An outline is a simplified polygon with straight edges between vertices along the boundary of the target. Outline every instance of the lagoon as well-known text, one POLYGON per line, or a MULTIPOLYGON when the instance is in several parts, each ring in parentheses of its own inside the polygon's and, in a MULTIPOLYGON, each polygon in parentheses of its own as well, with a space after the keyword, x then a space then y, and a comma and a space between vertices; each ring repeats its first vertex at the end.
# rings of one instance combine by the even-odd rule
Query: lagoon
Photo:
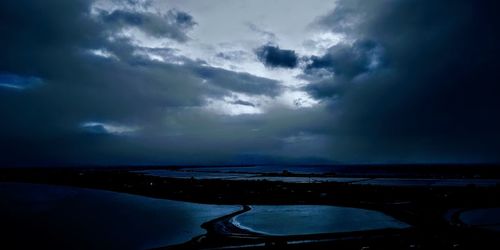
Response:
POLYGON ((202 223, 238 210, 240 206, 229 206, 209 205, 150 198, 141 196, 98 190, 58 186, 14 183, 0 183, 0 228, 2 232, 3 246, 14 246, 8 249, 25 249, 34 247, 42 249, 145 249, 183 243, 206 232, 200 227, 202 223))
POLYGON ((262 205, 258 206, 252 206, 252 210, 238 216, 233 219, 233 224, 240 227, 252 231, 272 235, 301 235, 327 233, 350 232, 368 230, 394 228, 405 228, 410 226, 378 211, 346 207, 319 205, 277 205, 279 206, 262 205))

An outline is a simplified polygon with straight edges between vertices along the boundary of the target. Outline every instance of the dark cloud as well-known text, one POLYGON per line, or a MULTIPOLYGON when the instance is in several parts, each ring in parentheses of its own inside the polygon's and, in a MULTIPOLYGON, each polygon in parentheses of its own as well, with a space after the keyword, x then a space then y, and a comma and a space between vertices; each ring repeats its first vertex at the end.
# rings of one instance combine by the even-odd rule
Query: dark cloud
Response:
POLYGON ((347 89, 348 91, 350 82, 344 79, 340 79, 340 77, 336 77, 331 79, 327 79, 315 82, 304 87, 303 89, 307 92, 314 98, 318 100, 325 100, 330 101, 334 100, 338 98, 344 94, 347 89))
POLYGON ((333 73, 337 76, 341 76, 349 78, 353 78, 368 71, 373 70, 381 66, 384 62, 383 53, 383 49, 373 41, 365 40, 360 40, 351 45, 347 44, 339 44, 330 48, 326 54, 320 57, 316 56, 312 56, 305 72, 313 73, 317 69, 325 69, 333 73))
MULTIPOLYGON (((21 91, 12 91, 0 87, 0 165, 92 164, 215 164, 235 162, 243 151, 262 154, 271 148, 277 148, 281 142, 275 135, 281 125, 267 125, 269 117, 260 117, 249 122, 248 118, 223 116, 208 112, 204 108, 207 98, 221 98, 225 96, 233 96, 235 92, 251 95, 277 96, 282 90, 276 81, 241 73, 209 67, 202 62, 192 61, 185 58, 173 58, 175 53, 172 49, 154 49, 138 47, 126 38, 108 39, 118 24, 112 22, 123 22, 127 25, 141 24, 141 29, 152 24, 146 17, 140 17, 140 21, 121 19, 105 22, 90 14, 92 1, 82 0, 67 1, 63 0, 40 1, 20 0, 6 0, 0 2, 0 33, 5 34, 0 41, 0 47, 4 48, 0 62, 0 79, 9 84, 23 85, 30 84, 34 79, 44 84, 21 91), (149 60, 146 53, 154 53, 166 59, 180 60, 174 64, 149 60), (97 49, 114 55, 108 58, 93 54, 97 49)), ((191 25, 192 19, 178 11, 172 16, 176 27, 184 29, 191 25)), ((237 105, 252 105, 241 100, 237 105)), ((148 26, 151 32, 163 33, 148 26)))
POLYGON ((367 80, 363 78, 369 78, 371 73, 376 72, 388 66, 386 58, 384 56, 383 48, 374 42, 369 40, 360 40, 350 44, 346 44, 342 43, 329 48, 327 52, 321 57, 315 56, 310 57, 309 62, 304 71, 305 77, 311 79, 317 79, 311 84, 307 85, 304 89, 310 93, 314 97, 318 99, 326 99, 335 100, 345 93, 354 83, 367 80))
POLYGON ((240 105, 247 106, 256 107, 256 105, 250 102, 241 100, 237 100, 230 103, 240 105))
POLYGON ((332 47, 324 56, 313 58, 307 70, 326 69, 334 73, 332 77, 306 87, 308 91, 319 100, 331 101, 330 109, 336 119, 331 128, 332 137, 338 142, 334 150, 358 161, 500 161, 497 153, 500 148, 500 120, 497 115, 500 108, 500 87, 496 73, 499 69, 499 48, 498 15, 494 10, 499 7, 497 1, 484 1, 476 2, 461 0, 431 2, 410 0, 400 1, 380 0, 376 1, 339 1, 337 9, 317 22, 326 30, 343 33, 348 39, 356 41, 352 46, 343 44, 332 47), (377 68, 371 70, 369 66, 377 47, 383 52, 383 59, 377 68))
POLYGON ((291 68, 295 68, 298 64, 299 59, 295 51, 291 50, 285 50, 281 49, 277 46, 269 45, 265 45, 256 49, 256 54, 261 62, 268 67, 276 67, 291 68))
MULTIPOLYGON (((119 12, 109 12, 94 16, 90 13, 92 0, 52 0, 48 1, 4 0, 0 2, 0 25, 2 56, 0 63, 0 83, 26 87, 21 91, 0 87, 0 164, 187 164, 323 162, 327 161, 362 162, 497 161, 500 147, 499 88, 497 77, 499 49, 497 1, 446 0, 437 2, 410 0, 339 1, 338 6, 332 13, 318 19, 317 25, 326 31, 344 33, 345 41, 331 48, 322 56, 298 58, 296 52, 269 45, 256 49, 265 66, 289 68, 304 67, 303 78, 312 82, 303 89, 323 104, 315 107, 294 109, 268 106, 263 114, 254 115, 226 116, 206 111, 207 100, 227 100, 228 105, 262 108, 254 99, 264 95, 267 100, 277 99, 285 91, 278 81, 213 67, 202 61, 194 61, 178 55, 178 51, 172 48, 146 48, 138 46, 127 38, 114 35, 123 27, 136 27, 148 35, 186 41, 187 33, 195 24, 193 17, 179 10, 155 14, 142 11, 148 8, 118 8, 119 12), (252 96, 251 102, 235 98, 239 94, 252 96), (164 62, 150 60, 151 53, 162 58, 164 62)), ((234 61, 244 55, 217 55, 234 61)), ((149 1, 134 1, 125 4, 142 5, 149 1)))
POLYGON ((101 18, 105 23, 110 24, 118 28, 130 26, 132 27, 136 27, 148 34, 157 37, 166 37, 181 42, 185 42, 189 39, 186 33, 190 30, 197 24, 192 16, 187 13, 173 9, 164 14, 160 14, 148 12, 142 12, 127 10, 115 10, 111 12, 103 11, 100 15, 101 18))
POLYGON ((277 81, 265 78, 254 76, 247 73, 238 73, 222 69, 201 66, 193 68, 196 74, 208 83, 231 91, 253 95, 277 96, 283 90, 277 81))

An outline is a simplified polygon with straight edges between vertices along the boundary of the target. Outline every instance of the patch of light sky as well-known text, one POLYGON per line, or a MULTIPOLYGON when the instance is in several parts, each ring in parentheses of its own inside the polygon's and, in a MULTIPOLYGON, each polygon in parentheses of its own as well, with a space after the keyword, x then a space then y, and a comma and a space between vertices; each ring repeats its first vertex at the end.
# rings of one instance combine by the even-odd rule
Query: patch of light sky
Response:
POLYGON ((256 96, 252 96, 234 92, 231 95, 225 96, 221 99, 208 98, 207 105, 203 108, 209 111, 220 114, 224 114, 233 116, 247 114, 262 114, 271 106, 273 102, 272 98, 268 97, 256 96))
MULTIPOLYGON (((124 29, 119 35, 129 38, 136 46, 144 48, 169 48, 174 52, 166 58, 152 51, 139 51, 135 52, 153 60, 174 63, 183 61, 175 58, 185 58, 204 61, 208 66, 221 68, 237 72, 244 72, 257 76, 277 80, 286 88, 285 92, 273 101, 280 105, 284 104, 292 108, 310 107, 319 103, 298 88, 307 85, 308 81, 300 77, 302 69, 269 68, 259 61, 254 52, 256 48, 269 43, 277 45, 282 49, 295 50, 299 57, 323 54, 330 47, 346 39, 342 35, 327 32, 310 26, 317 18, 330 12, 335 6, 335 1, 327 0, 294 1, 284 0, 216 0, 210 1, 188 0, 176 0, 150 1, 151 4, 140 7, 132 7, 119 1, 109 0, 99 0, 93 7, 93 14, 100 10, 109 10, 133 8, 137 11, 147 11, 155 13, 165 13, 172 8, 189 13, 198 24, 188 34, 190 40, 183 44, 167 38, 157 38, 149 36, 138 29, 132 28, 124 29)), ((264 112, 261 107, 255 107, 232 104, 229 100, 208 100, 208 109, 214 110, 218 108, 223 112, 232 115, 264 112)), ((269 101, 261 99, 259 103, 266 103, 269 101)))

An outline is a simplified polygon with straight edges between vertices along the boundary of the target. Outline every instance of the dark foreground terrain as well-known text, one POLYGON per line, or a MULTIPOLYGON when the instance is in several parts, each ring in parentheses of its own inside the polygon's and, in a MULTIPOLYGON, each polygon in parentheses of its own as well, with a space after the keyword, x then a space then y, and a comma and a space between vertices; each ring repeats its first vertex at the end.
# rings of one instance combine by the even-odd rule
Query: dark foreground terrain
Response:
MULTIPOLYGON (((22 182, 52 184, 101 189, 167 199, 213 204, 235 204, 242 205, 242 210, 205 223, 201 226, 206 229, 207 233, 181 245, 165 247, 171 249, 206 249, 210 248, 239 249, 281 248, 294 249, 498 249, 500 245, 500 236, 499 232, 464 224, 459 217, 460 213, 470 209, 500 207, 500 186, 432 186, 357 185, 352 183, 329 182, 325 183, 290 183, 274 181, 200 179, 194 178, 183 179, 152 176, 134 172, 137 168, 108 168, 104 169, 78 168, 8 168, 0 170, 0 182, 22 182), (299 204, 336 205, 371 209, 381 211, 412 226, 404 229, 388 229, 346 233, 337 233, 310 235, 271 236, 253 232, 234 226, 230 221, 234 216, 246 212, 251 209, 248 205, 260 204, 299 204)), ((468 168, 443 168, 439 171, 428 171, 432 168, 412 174, 407 170, 400 172, 397 176, 435 178, 461 177, 474 178, 498 178, 497 168, 488 166, 472 171, 468 168)), ((339 177, 359 176, 370 177, 374 173, 364 170, 356 173, 352 172, 334 173, 339 177)), ((296 176, 288 171, 271 176, 296 176)), ((382 176, 388 170, 378 171, 376 176, 382 176)), ((390 177, 396 177, 391 172, 390 177)))

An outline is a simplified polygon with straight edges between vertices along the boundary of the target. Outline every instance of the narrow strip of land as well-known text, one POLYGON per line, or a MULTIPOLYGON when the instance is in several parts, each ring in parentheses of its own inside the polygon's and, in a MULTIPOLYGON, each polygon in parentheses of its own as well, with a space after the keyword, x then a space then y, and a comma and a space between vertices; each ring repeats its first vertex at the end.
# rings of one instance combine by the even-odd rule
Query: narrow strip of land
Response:
POLYGON ((230 221, 234 218, 239 215, 247 212, 251 210, 251 207, 247 205, 242 205, 242 209, 240 210, 204 223, 201 227, 207 230, 207 234, 212 235, 210 234, 215 234, 220 236, 235 237, 251 237, 262 236, 262 234, 255 233, 236 226, 230 221))

